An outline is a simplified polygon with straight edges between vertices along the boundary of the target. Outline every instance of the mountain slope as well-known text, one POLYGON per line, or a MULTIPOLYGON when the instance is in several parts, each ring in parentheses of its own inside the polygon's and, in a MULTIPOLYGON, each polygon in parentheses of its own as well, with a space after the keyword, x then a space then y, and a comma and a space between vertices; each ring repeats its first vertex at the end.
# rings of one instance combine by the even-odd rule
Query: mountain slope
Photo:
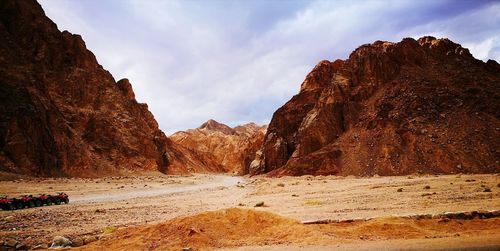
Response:
POLYGON ((322 61, 308 75, 302 84, 300 92, 274 113, 261 150, 262 154, 252 166, 251 173, 269 173, 273 175, 327 174, 348 175, 398 175, 414 173, 448 173, 471 172, 476 173, 499 172, 500 148, 500 68, 497 62, 491 60, 486 63, 473 58, 467 49, 447 39, 437 39, 433 37, 424 37, 417 40, 407 38, 398 43, 379 41, 359 47, 346 60, 322 61))
POLYGON ((266 128, 266 126, 261 126, 251 123, 231 128, 214 120, 209 120, 196 129, 192 129, 175 133, 170 138, 172 141, 194 153, 206 166, 214 167, 212 171, 246 174, 251 162, 255 157, 256 151, 261 147, 266 128))
POLYGON ((169 172, 172 168, 181 168, 184 161, 178 153, 167 147, 173 144, 158 127, 157 123, 146 105, 137 102, 130 83, 126 78, 117 82, 97 61, 94 55, 87 49, 82 38, 67 31, 60 32, 52 21, 46 17, 40 5, 35 0, 2 0, 0 7, 0 171, 42 176, 96 176, 108 174, 119 174, 142 170, 169 172))

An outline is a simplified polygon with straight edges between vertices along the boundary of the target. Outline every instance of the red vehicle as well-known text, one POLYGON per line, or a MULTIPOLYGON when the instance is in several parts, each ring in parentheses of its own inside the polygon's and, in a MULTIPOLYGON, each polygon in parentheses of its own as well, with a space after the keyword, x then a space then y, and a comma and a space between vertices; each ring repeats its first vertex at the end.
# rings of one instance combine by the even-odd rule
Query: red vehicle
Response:
POLYGON ((37 197, 30 195, 24 195, 17 198, 9 198, 5 196, 0 196, 0 208, 3 210, 11 210, 22 209, 28 207, 28 208, 37 207, 44 205, 50 205, 54 204, 59 205, 62 203, 69 204, 69 196, 65 193, 62 192, 55 195, 50 195, 42 194, 37 197))
POLYGON ((24 208, 24 205, 22 201, 15 198, 9 198, 5 196, 0 198, 0 206, 2 209, 3 210, 12 210, 24 208))
POLYGON ((40 200, 41 205, 46 205, 48 206, 53 204, 53 200, 51 195, 43 194, 41 194, 38 198, 39 202, 40 200))
POLYGON ((67 194, 63 192, 61 192, 54 196, 52 196, 53 200, 56 205, 60 205, 62 203, 68 204, 69 202, 69 198, 67 194))
POLYGON ((31 195, 22 195, 18 200, 22 201, 22 208, 29 207, 27 208, 32 208, 36 206, 41 206, 41 204, 38 199, 39 198, 34 197, 31 195))

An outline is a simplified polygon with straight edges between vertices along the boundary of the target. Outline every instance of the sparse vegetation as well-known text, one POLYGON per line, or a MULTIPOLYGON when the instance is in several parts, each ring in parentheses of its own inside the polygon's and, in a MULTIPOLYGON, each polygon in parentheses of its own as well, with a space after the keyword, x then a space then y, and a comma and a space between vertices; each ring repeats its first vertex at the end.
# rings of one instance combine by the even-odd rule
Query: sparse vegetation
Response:
POLYGON ((277 186, 279 187, 283 187, 286 185, 282 183, 278 183, 277 186))
POLYGON ((265 205, 266 204, 262 201, 263 202, 259 202, 254 205, 254 207, 264 207, 265 205))
POLYGON ((238 203, 238 206, 247 206, 243 203, 238 203))
POLYGON ((477 180, 473 179, 469 179, 465 180, 465 182, 474 182, 477 180))
POLYGON ((109 227, 105 227, 102 232, 104 233, 102 234, 110 234, 116 231, 117 228, 112 226, 107 226, 109 227))
POLYGON ((310 205, 312 206, 324 204, 320 201, 318 200, 308 200, 303 203, 306 205, 310 205))
POLYGON ((403 188, 400 188, 396 191, 399 192, 403 192, 403 188))
POLYGON ((485 192, 491 192, 493 191, 489 188, 486 188, 482 191, 485 192))
POLYGON ((427 185, 423 188, 427 190, 431 188, 429 185, 427 185))
POLYGON ((292 197, 298 197, 300 196, 296 194, 292 194, 292 197))

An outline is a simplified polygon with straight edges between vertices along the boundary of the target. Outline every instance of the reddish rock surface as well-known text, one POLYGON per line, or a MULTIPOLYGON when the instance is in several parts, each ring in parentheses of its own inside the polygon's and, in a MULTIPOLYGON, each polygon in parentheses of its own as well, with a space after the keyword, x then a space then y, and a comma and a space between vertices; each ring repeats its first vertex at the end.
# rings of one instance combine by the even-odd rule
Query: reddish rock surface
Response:
POLYGON ((417 40, 407 38, 398 43, 379 41, 359 47, 345 61, 339 60, 334 62, 322 61, 308 75, 302 84, 300 92, 275 112, 266 134, 261 153, 252 165, 251 173, 269 173, 273 175, 329 174, 344 175, 399 175, 417 173, 500 173, 500 99, 500 68, 497 62, 490 60, 486 63, 473 58, 467 49, 447 39, 437 39, 433 37, 424 37, 417 40))
POLYGON ((186 156, 195 156, 194 160, 200 160, 209 171, 220 172, 228 172, 242 174, 248 173, 250 164, 255 157, 256 153, 262 145, 265 132, 267 126, 261 126, 251 123, 231 128, 214 120, 209 120, 201 125, 199 128, 178 132, 169 137, 171 140, 192 153, 186 156))
POLYGON ((97 176, 109 174, 125 174, 129 172, 147 170, 152 171, 171 172, 184 171, 190 160, 160 131, 157 123, 146 105, 137 102, 131 85, 126 78, 117 82, 97 61, 94 55, 87 49, 81 37, 66 31, 60 32, 52 21, 46 17, 40 5, 35 0, 2 0, 0 4, 0 171, 42 176, 97 176))

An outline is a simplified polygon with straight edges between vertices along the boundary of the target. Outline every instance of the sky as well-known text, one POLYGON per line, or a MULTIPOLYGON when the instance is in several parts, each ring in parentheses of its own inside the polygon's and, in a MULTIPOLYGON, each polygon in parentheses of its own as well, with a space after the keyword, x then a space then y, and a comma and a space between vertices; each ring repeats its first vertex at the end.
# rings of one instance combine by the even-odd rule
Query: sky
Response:
POLYGON ((231 126, 252 122, 259 124, 269 124, 273 113, 299 91, 300 85, 309 71, 321 60, 345 59, 358 46, 380 40, 397 42, 406 37, 418 38, 425 35, 448 38, 471 50, 472 55, 481 60, 494 59, 500 63, 500 1, 460 0, 383 0, 377 1, 249 0, 38 0, 48 16, 57 24, 59 29, 82 35, 88 48, 95 54, 100 64, 112 74, 116 80, 128 78, 132 84, 138 102, 147 103, 163 131, 168 135, 178 131, 197 127, 210 118, 231 126))

